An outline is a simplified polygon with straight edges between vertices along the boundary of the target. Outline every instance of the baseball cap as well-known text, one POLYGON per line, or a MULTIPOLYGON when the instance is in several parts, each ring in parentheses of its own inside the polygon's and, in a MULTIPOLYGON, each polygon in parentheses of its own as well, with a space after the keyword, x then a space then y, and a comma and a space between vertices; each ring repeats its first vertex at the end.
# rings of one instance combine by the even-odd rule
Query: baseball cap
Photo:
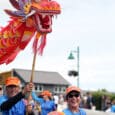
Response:
POLYGON ((48 113, 48 115, 64 115, 64 113, 62 112, 57 111, 53 111, 53 112, 48 113))
POLYGON ((12 85, 19 86, 20 84, 20 80, 16 77, 10 76, 12 77, 8 77, 5 82, 6 87, 7 86, 12 85))
POLYGON ((66 97, 70 92, 74 91, 80 93, 81 92, 80 88, 79 88, 75 86, 69 86, 66 90, 66 97))
POLYGON ((52 93, 50 91, 46 90, 44 90, 41 94, 42 96, 46 96, 51 97, 52 95, 52 93))

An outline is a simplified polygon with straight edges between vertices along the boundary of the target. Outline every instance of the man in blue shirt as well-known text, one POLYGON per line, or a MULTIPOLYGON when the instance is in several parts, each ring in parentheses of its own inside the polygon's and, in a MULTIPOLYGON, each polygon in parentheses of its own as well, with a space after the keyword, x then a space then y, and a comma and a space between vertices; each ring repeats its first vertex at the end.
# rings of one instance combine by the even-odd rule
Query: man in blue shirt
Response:
POLYGON ((29 106, 26 107, 24 100, 25 97, 27 93, 30 93, 32 91, 33 85, 32 83, 27 84, 21 92, 20 89, 20 80, 16 77, 8 77, 5 83, 6 88, 5 91, 5 95, 1 96, 0 99, 0 110, 2 113, 2 115, 25 115, 28 110, 28 115, 34 115, 31 108, 33 107, 29 106))
POLYGON ((65 115, 86 115, 86 112, 82 109, 79 107, 81 99, 80 96, 81 91, 78 87, 74 86, 71 86, 66 89, 66 94, 67 108, 66 107, 63 111, 65 115))

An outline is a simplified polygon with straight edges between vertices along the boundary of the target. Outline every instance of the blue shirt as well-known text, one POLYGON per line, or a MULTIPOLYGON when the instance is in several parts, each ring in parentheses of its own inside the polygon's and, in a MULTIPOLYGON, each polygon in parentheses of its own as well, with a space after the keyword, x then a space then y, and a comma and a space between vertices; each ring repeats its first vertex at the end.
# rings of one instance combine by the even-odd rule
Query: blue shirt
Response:
MULTIPOLYGON (((26 112, 25 108, 25 104, 23 100, 23 99, 19 101, 9 110, 3 111, 2 110, 2 115, 25 115, 25 110, 26 112)), ((1 96, 0 99, 0 105, 4 102, 8 100, 8 97, 4 95, 5 96, 1 96)))
POLYGON ((56 108, 54 101, 50 100, 46 101, 42 98, 37 97, 35 93, 33 91, 32 94, 33 99, 39 103, 40 103, 41 109, 41 115, 46 115, 50 112, 55 110, 56 108))
POLYGON ((67 108, 63 110, 64 114, 67 115, 86 115, 86 112, 82 109, 79 108, 79 112, 73 113, 70 111, 71 110, 67 108))
POLYGON ((115 105, 112 105, 111 108, 111 112, 115 113, 115 105))

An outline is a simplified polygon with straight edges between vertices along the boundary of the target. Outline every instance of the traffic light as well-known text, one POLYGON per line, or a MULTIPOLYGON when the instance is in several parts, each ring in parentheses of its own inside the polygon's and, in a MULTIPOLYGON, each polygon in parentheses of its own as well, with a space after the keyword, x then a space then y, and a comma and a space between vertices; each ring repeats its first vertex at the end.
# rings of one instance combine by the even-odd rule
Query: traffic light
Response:
POLYGON ((79 75, 79 72, 74 70, 72 70, 68 72, 69 77, 70 76, 74 76, 75 77, 79 75))

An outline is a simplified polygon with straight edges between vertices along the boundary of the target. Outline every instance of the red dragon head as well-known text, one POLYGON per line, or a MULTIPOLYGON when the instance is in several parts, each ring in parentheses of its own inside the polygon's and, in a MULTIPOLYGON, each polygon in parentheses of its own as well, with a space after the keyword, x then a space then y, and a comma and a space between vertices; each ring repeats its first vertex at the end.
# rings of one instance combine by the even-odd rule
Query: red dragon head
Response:
POLYGON ((37 24, 37 30, 44 33, 44 32, 48 33, 52 31, 51 24, 52 26, 52 16, 55 15, 60 14, 60 6, 57 2, 53 1, 44 0, 40 1, 38 4, 34 3, 36 2, 32 3, 32 9, 36 11, 35 17, 35 21, 37 24))
POLYGON ((59 4, 57 2, 48 0, 33 0, 30 2, 27 1, 29 0, 19 0, 18 2, 15 0, 10 0, 11 4, 17 9, 17 11, 5 10, 5 12, 11 16, 15 17, 22 18, 22 19, 26 17, 25 23, 26 22, 28 26, 35 26, 36 30, 41 33, 48 33, 52 31, 52 18, 53 16, 61 13, 61 9, 59 4), (23 4, 21 3, 20 2, 20 1, 24 3, 23 4), (33 11, 35 13, 30 13, 33 11), (28 19, 30 20, 27 20, 28 19))

